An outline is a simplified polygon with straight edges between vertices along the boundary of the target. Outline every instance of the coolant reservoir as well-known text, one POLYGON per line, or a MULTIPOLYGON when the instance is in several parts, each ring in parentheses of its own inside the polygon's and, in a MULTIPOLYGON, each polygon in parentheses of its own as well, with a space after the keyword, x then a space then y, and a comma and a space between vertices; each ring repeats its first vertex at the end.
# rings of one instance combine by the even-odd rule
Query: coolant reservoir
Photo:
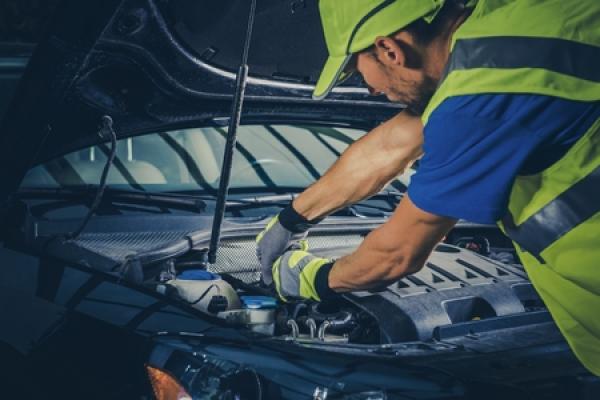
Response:
POLYGON ((224 319, 230 324, 236 326, 244 326, 255 332, 270 335, 274 335, 275 325, 275 321, 277 302, 275 298, 263 296, 241 296, 243 308, 235 310, 229 310, 218 314, 219 317, 224 319))
POLYGON ((217 311, 232 310, 241 308, 241 303, 238 295, 233 287, 218 275, 204 270, 187 270, 178 275, 176 278, 165 282, 176 289, 180 297, 195 308, 202 311, 214 313, 213 309, 217 303, 226 307, 217 311), (226 305, 224 305, 224 299, 226 299, 226 305))

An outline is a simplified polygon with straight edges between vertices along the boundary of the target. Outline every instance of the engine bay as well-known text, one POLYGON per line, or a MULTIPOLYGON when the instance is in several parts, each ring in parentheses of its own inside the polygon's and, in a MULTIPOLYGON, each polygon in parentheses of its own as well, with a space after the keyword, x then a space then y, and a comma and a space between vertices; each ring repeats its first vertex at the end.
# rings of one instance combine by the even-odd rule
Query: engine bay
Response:
MULTIPOLYGON (((520 265, 492 259, 472 250, 449 244, 439 244, 422 269, 381 290, 355 292, 343 295, 337 300, 321 303, 306 301, 280 302, 271 288, 265 288, 260 282, 259 267, 254 255, 254 237, 226 239, 222 244, 220 256, 214 265, 205 265, 196 261, 188 255, 169 261, 167 270, 162 270, 156 290, 179 298, 196 308, 224 319, 228 324, 286 340, 306 342, 370 344, 388 344, 416 341, 442 340, 453 336, 467 334, 474 324, 494 326, 501 318, 503 326, 522 323, 518 316, 545 309, 520 265), (195 281, 192 274, 200 274, 195 281)), ((350 253, 364 237, 364 233, 317 233, 308 236, 309 246, 313 253, 333 258, 350 253)), ((507 260, 512 255, 504 249, 502 253, 488 244, 478 248, 474 245, 487 242, 486 237, 460 237, 458 244, 486 252, 493 257, 507 260)))
MULTIPOLYGON (((260 267, 255 254, 255 237, 263 226, 262 222, 228 224, 220 245, 216 263, 208 264, 203 256, 210 231, 202 228, 210 221, 173 216, 163 217, 128 218, 121 216, 117 226, 111 216, 91 220, 90 227, 75 240, 59 240, 60 233, 73 229, 66 222, 34 220, 25 229, 25 244, 61 259, 87 265, 95 269, 115 274, 180 303, 222 320, 225 325, 280 339, 301 342, 365 344, 378 345, 445 340, 483 330, 487 331, 535 322, 548 322, 550 317, 523 269, 516 261, 514 250, 496 227, 459 224, 433 252, 421 270, 377 291, 362 291, 345 294, 334 301, 319 303, 304 301, 280 302, 273 289, 264 287, 260 280, 260 267)), ((346 223, 347 219, 325 220, 309 234, 308 242, 311 253, 334 259, 352 252, 381 221, 369 221, 346 223)))

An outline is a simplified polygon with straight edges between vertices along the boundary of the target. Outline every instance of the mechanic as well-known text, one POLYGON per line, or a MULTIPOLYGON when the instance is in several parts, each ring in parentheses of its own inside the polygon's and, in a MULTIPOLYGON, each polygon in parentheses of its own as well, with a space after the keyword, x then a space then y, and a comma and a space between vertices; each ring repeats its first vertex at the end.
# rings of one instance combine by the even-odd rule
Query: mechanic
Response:
POLYGON ((385 94, 389 100, 406 104, 408 109, 367 134, 348 148, 324 176, 295 199, 257 236, 257 250, 265 283, 273 283, 282 299, 305 298, 322 301, 348 291, 381 288, 419 270, 435 247, 460 218, 481 223, 496 223, 513 241, 530 278, 577 357, 593 374, 600 375, 600 190, 600 2, 596 0, 568 2, 561 0, 320 0, 319 8, 329 55, 313 94, 319 100, 352 71, 359 71, 372 94, 385 94), (310 255, 303 240, 309 228, 334 211, 378 192, 424 152, 407 193, 387 222, 369 234, 355 252, 335 261, 310 255))

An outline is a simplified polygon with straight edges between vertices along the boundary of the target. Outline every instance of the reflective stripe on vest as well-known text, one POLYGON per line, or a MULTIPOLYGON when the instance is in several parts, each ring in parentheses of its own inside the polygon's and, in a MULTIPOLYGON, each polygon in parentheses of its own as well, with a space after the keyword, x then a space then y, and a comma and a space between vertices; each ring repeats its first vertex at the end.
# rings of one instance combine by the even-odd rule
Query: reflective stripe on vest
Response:
POLYGON ((446 77, 451 71, 478 68, 497 68, 501 69, 528 68, 539 68, 595 82, 600 82, 600 47, 558 38, 551 38, 508 36, 504 37, 486 37, 471 39, 461 39, 456 42, 445 71, 446 77))
POLYGON ((585 177, 565 191, 518 226, 515 225, 509 212, 503 221, 505 233, 524 250, 536 257, 540 262, 544 262, 540 253, 567 233, 600 211, 600 166, 585 177))
POLYGON ((554 38, 521 37, 509 36, 497 37, 488 37, 460 39, 456 41, 437 90, 421 118, 425 125, 432 112, 449 96, 497 93, 522 93, 546 95, 580 101, 600 101, 600 47, 564 39, 554 38))
POLYGON ((573 3, 560 0, 479 0, 475 9, 453 35, 450 56, 438 88, 434 94, 422 116, 422 121, 426 125, 431 115, 447 98, 455 96, 500 93, 505 94, 512 93, 535 94, 577 101, 592 102, 600 100, 600 30, 596 28, 600 17, 600 2, 596 0, 579 0, 573 3))

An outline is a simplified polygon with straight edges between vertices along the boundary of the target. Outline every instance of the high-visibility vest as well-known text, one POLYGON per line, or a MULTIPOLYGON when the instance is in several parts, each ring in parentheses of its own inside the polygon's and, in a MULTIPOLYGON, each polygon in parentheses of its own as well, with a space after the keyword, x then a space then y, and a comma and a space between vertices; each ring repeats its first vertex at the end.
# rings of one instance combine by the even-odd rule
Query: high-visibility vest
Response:
MULTIPOLYGON (((512 187, 506 216, 498 225, 512 240, 531 280, 576 356, 593 374, 600 375, 600 118, 589 129, 559 161, 537 174, 517 177, 512 187)), ((455 33, 452 40, 450 57, 440 85, 424 113, 422 121, 426 124, 429 117, 444 100, 452 96, 497 93, 537 94, 584 102, 600 102, 600 0, 479 0, 472 14, 455 33)))

